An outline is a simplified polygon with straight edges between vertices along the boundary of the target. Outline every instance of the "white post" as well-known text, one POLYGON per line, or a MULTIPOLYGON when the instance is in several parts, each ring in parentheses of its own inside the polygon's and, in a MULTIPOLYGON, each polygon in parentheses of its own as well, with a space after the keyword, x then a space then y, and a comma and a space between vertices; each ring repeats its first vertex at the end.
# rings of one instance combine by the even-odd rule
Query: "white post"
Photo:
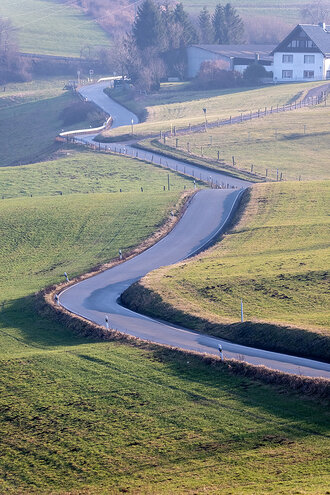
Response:
POLYGON ((119 255, 121 261, 122 259, 122 252, 120 248, 119 250, 119 255))
POLYGON ((68 276, 66 272, 64 272, 64 276, 65 276, 67 282, 69 282, 69 280, 68 276))
POLYGON ((107 314, 105 317, 105 323, 106 329, 109 329, 109 320, 107 314))
POLYGON ((220 356, 220 361, 223 361, 223 350, 221 345, 219 343, 218 348, 220 356))
POLYGON ((241 298, 241 322, 244 322, 243 311, 243 302, 241 298))
POLYGON ((59 305, 59 298, 57 294, 56 293, 54 298, 57 305, 59 305))
POLYGON ((131 122, 131 134, 134 135, 134 121, 132 117, 131 122))

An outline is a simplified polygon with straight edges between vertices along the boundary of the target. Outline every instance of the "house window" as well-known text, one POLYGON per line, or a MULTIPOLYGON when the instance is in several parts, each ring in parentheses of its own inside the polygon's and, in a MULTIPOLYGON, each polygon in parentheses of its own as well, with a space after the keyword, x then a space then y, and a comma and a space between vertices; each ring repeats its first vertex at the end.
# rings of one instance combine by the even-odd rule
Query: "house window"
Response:
POLYGON ((304 63, 307 64, 314 64, 315 62, 315 56, 313 55, 304 55, 304 63))
POLYGON ((308 79, 310 78, 314 78, 314 71, 304 71, 303 76, 303 77, 308 79))
POLYGON ((285 63, 293 63, 293 55, 283 54, 282 57, 282 62, 285 63))
POLYGON ((293 70, 282 70, 282 79, 289 79, 293 78, 293 70))

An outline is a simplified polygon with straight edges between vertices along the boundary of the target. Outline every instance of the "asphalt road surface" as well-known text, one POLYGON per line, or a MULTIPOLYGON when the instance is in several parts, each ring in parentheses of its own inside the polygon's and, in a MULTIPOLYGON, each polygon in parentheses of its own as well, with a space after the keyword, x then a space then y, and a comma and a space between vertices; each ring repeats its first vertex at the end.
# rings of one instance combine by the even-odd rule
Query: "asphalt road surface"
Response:
MULTIPOLYGON (((221 189, 209 189, 197 192, 182 218, 175 227, 167 236, 152 247, 134 258, 68 288, 59 295, 59 303, 70 311, 105 327, 105 317, 108 316, 110 327, 120 331, 149 341, 204 353, 218 355, 218 344, 222 345, 225 358, 240 359, 255 365, 261 365, 286 372, 309 376, 330 378, 330 365, 321 362, 243 346, 205 335, 141 315, 121 306, 118 301, 123 291, 150 271, 160 267, 170 265, 193 255, 209 243, 224 227, 226 222, 238 203, 242 190, 250 185, 247 182, 229 177, 219 173, 206 171, 211 181, 226 186, 221 189)), ((116 123, 125 121, 125 112, 127 112, 126 119, 132 119, 132 114, 106 96, 107 100, 103 108, 107 113, 112 114, 112 102, 117 115, 116 123)), ((192 176, 191 169, 198 179, 200 174, 206 174, 205 169, 185 164, 171 158, 167 165, 173 167, 186 167, 186 173, 192 176)), ((103 100, 98 92, 103 92, 101 85, 88 86, 90 98, 101 107, 103 100), (101 98, 95 97, 95 93, 101 98)), ((152 154, 153 161, 165 158, 159 155, 152 154)), ((136 153, 135 149, 126 147, 131 153, 136 153)), ((151 158, 150 154, 146 154, 145 159, 151 158)), ((110 146, 125 147, 118 144, 110 146)))

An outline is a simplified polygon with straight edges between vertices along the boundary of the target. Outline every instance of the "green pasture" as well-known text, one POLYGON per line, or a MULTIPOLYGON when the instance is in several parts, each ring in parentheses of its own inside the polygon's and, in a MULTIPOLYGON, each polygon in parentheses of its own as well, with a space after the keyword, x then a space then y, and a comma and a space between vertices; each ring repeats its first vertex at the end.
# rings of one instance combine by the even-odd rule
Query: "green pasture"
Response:
POLYGON ((291 179, 296 180, 300 178, 305 180, 324 179, 330 179, 329 158, 330 118, 330 109, 322 104, 315 107, 305 108, 283 113, 270 115, 257 119, 219 128, 209 129, 205 132, 179 136, 178 141, 174 137, 168 138, 166 144, 173 148, 175 154, 189 158, 189 150, 193 161, 196 157, 212 160, 211 166, 216 168, 218 153, 221 161, 231 166, 233 156, 235 163, 233 170, 251 172, 266 178, 274 180, 281 177, 286 180, 291 179))
POLYGON ((50 55, 76 57, 85 56, 89 46, 93 54, 97 47, 108 45, 109 39, 105 33, 93 19, 85 15, 80 9, 72 7, 70 2, 61 3, 54 0, 20 0, 22 1, 1 0, 0 9, 0 17, 6 17, 10 19, 15 29, 20 51, 30 53, 50 55))
POLYGON ((328 411, 325 405, 308 401, 278 389, 232 375, 218 367, 210 367, 191 356, 177 356, 166 350, 141 349, 118 343, 99 343, 76 336, 60 324, 36 312, 32 293, 46 285, 63 279, 64 269, 71 275, 83 272, 93 265, 116 256, 119 248, 127 249, 154 231, 177 199, 178 193, 150 194, 103 194, 11 199, 2 200, 0 260, 1 271, 0 354, 0 418, 1 430, 0 491, 5 493, 40 494, 70 492, 99 493, 185 493, 198 492, 217 493, 220 485, 222 493, 289 493, 299 489, 311 494, 323 493, 328 484, 327 459, 329 448, 328 411))
MULTIPOLYGON (((137 137, 144 137, 153 134, 158 134, 162 131, 168 131, 176 125, 177 129, 204 122, 205 116, 202 108, 206 108, 206 117, 209 122, 236 116, 245 113, 288 103, 298 100, 311 88, 325 83, 321 82, 317 83, 309 83, 287 84, 255 88, 240 88, 224 90, 207 90, 199 91, 191 89, 190 83, 164 83, 159 92, 148 95, 138 95, 132 99, 132 93, 119 90, 114 90, 109 94, 117 100, 139 115, 146 113, 146 121, 133 127, 137 137)), ((114 140, 121 136, 131 134, 131 125, 119 129, 107 130, 99 136, 104 140, 114 140)))
MULTIPOLYGON (((330 191, 329 181, 297 182, 257 184, 250 189, 250 197, 243 205, 239 222, 212 248, 197 257, 179 264, 174 267, 164 268, 147 275, 141 284, 161 297, 162 302, 171 305, 176 319, 175 311, 181 314, 179 323, 184 324, 184 314, 191 314, 211 322, 232 324, 240 321, 240 302, 243 298, 245 320, 257 323, 271 323, 294 326, 328 335, 330 318, 328 300, 329 232, 329 219, 328 215, 330 191)), ((161 303, 156 315, 163 318, 161 303)), ((147 311, 152 312, 152 304, 147 311)), ((164 305, 164 311, 169 312, 164 305)))
POLYGON ((8 165, 17 165, 34 161, 39 161, 51 155, 57 148, 55 138, 61 130, 89 127, 90 122, 83 122, 70 126, 65 127, 60 117, 62 110, 78 100, 77 96, 70 92, 62 90, 69 78, 52 78, 32 81, 27 83, 13 84, 8 84, 5 92, 0 93, 0 124, 1 134, 0 159, 0 167, 8 165))
POLYGON ((329 483, 327 464, 329 449, 328 409, 326 405, 299 397, 284 390, 232 375, 219 366, 212 367, 191 356, 179 355, 156 347, 142 348, 117 343, 97 342, 77 336, 57 321, 37 312, 33 294, 44 287, 62 280, 64 270, 72 277, 118 255, 118 248, 125 252, 155 232, 178 200, 180 189, 192 183, 170 172, 174 192, 157 191, 168 173, 126 158, 68 151, 71 155, 57 161, 0 169, 0 182, 13 198, 1 200, 0 219, 0 408, 0 492, 12 494, 87 493, 93 494, 198 493, 238 493, 256 494, 279 493, 288 494, 298 490, 314 495, 324 493, 329 483), (126 193, 108 193, 121 186, 126 193), (65 194, 53 196, 55 187, 65 194), (144 183, 145 192, 136 191, 144 183))
POLYGON ((0 167, 0 198, 10 198, 24 196, 51 196, 81 193, 102 193, 131 192, 141 192, 141 187, 144 193, 162 193, 168 186, 168 174, 170 179, 170 190, 175 192, 194 187, 192 181, 181 175, 147 163, 133 159, 114 155, 68 148, 58 154, 58 158, 55 160, 15 167, 0 167))

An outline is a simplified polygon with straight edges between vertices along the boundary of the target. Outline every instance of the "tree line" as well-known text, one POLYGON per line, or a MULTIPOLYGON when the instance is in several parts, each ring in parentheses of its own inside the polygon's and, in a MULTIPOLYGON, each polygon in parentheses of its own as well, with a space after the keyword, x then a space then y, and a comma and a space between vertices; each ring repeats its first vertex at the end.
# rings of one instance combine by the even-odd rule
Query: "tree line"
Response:
POLYGON ((122 74, 127 74, 137 88, 146 91, 159 89, 161 77, 174 76, 183 79, 186 65, 186 47, 193 44, 201 43, 211 43, 222 44, 237 43, 243 40, 244 32, 243 22, 233 7, 228 3, 224 5, 218 4, 212 16, 205 7, 201 12, 196 25, 184 8, 181 2, 174 6, 157 4, 150 0, 144 0, 137 10, 136 16, 130 31, 116 48, 116 55, 117 65, 122 74))

